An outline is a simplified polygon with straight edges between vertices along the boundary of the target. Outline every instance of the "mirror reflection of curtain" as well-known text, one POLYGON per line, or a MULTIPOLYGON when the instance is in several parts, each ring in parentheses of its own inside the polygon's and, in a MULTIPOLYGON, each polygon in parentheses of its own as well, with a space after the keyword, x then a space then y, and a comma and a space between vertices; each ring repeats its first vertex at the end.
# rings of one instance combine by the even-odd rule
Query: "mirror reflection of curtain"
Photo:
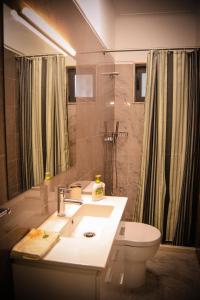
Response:
POLYGON ((26 125, 31 126, 32 132, 31 140, 32 144, 32 151, 33 173, 33 179, 34 185, 38 185, 43 181, 44 177, 43 155, 42 140, 42 80, 41 82, 42 76, 42 57, 37 57, 32 60, 31 67, 32 65, 31 80, 32 81, 31 88, 31 98, 32 120, 32 124, 30 125, 27 123, 26 125))
POLYGON ((22 172, 22 189, 24 190, 32 187, 34 182, 33 173, 32 150, 32 108, 31 91, 32 87, 31 74, 31 61, 25 58, 21 58, 17 60, 18 64, 19 84, 19 105, 20 109, 19 113, 20 129, 20 145, 22 172))
POLYGON ((167 241, 177 245, 191 245, 194 241, 194 237, 196 213, 196 208, 199 190, 199 168, 200 126, 199 122, 200 116, 200 92, 199 88, 200 80, 200 50, 186 51, 160 51, 152 51, 148 54, 147 73, 147 85, 145 109, 145 117, 143 147, 143 151, 139 191, 135 207, 134 218, 137 221, 144 222, 156 226, 161 230, 163 237, 163 241, 167 241))
POLYGON ((51 177, 65 170, 69 167, 69 151, 67 121, 66 94, 66 69, 65 56, 57 56, 35 57, 24 57, 18 58, 19 82, 20 119, 21 137, 22 182, 23 190, 29 189, 33 186, 41 184, 44 180, 45 172, 49 172, 51 177))
POLYGON ((46 155, 47 153, 46 162, 46 172, 50 172, 50 174, 57 174, 66 170, 69 166, 69 152, 68 137, 67 122, 66 99, 66 68, 65 57, 59 56, 52 57, 48 57, 46 61, 46 104, 46 155))

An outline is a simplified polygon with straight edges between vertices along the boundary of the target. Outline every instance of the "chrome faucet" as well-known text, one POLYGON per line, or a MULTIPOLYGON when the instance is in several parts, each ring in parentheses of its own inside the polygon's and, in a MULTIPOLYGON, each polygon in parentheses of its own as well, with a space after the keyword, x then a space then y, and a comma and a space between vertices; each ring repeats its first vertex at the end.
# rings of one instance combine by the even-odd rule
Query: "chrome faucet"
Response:
POLYGON ((63 204, 68 203, 72 203, 81 205, 83 204, 82 200, 75 199, 71 199, 65 198, 65 194, 69 191, 69 188, 65 187, 58 186, 57 195, 57 206, 58 216, 62 216, 61 217, 65 216, 65 205, 63 204))
POLYGON ((58 216, 65 216, 65 210, 64 201, 65 193, 67 188, 65 187, 58 186, 57 193, 57 206, 58 216))
POLYGON ((83 203, 83 201, 82 200, 74 199, 70 199, 64 198, 64 202, 67 203, 72 203, 82 205, 83 203))

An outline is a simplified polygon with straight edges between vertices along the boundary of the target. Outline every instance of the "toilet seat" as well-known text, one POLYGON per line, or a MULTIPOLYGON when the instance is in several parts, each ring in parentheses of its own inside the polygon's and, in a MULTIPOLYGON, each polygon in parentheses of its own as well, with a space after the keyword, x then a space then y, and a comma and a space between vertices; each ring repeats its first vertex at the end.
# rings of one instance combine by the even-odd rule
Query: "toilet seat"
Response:
POLYGON ((147 224, 136 222, 120 222, 120 227, 116 238, 117 244, 123 245, 125 246, 140 247, 146 247, 154 245, 160 242, 161 234, 159 230, 153 226, 147 224))

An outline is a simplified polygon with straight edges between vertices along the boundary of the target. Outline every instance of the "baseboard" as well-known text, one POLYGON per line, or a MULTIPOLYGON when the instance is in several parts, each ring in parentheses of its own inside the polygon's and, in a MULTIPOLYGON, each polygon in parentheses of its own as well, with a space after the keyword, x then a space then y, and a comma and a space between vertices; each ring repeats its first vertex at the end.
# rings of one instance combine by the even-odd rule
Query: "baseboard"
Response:
POLYGON ((188 253, 194 253, 196 252, 196 248, 192 247, 178 246, 173 245, 169 245, 161 244, 160 246, 160 250, 163 251, 177 252, 188 253))

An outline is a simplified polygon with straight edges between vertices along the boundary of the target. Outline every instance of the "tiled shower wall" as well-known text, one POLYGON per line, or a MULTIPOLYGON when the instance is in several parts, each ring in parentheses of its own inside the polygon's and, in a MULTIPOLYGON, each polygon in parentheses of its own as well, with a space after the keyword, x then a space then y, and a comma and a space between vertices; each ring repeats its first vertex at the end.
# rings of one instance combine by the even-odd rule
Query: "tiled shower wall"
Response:
POLYGON ((120 73, 115 78, 115 122, 119 121, 119 131, 128 133, 128 137, 121 136, 119 135, 115 146, 116 157, 116 161, 114 164, 113 182, 115 195, 124 195, 128 196, 128 202, 126 207, 125 216, 125 220, 131 220, 132 218, 135 201, 137 196, 140 172, 143 139, 144 117, 144 103, 140 103, 134 102, 134 64, 131 63, 127 64, 116 64, 115 71, 120 73), (115 179, 117 174, 117 180, 115 179))
POLYGON ((114 98, 114 87, 113 82, 101 74, 114 70, 114 65, 109 64, 100 64, 95 65, 79 65, 77 69, 77 74, 95 74, 96 80, 93 87, 94 97, 90 99, 84 99, 82 98, 78 99, 76 112, 77 116, 76 148, 77 154, 77 176, 80 179, 86 179, 93 180, 96 173, 102 174, 103 179, 104 181, 104 140, 105 122, 110 129, 113 128, 114 114, 114 110, 109 101, 114 98))
POLYGON ((111 148, 107 149, 107 145, 104 141, 104 136, 106 131, 113 131, 114 117, 114 109, 112 104, 110 104, 114 98, 114 81, 104 74, 114 71, 114 65, 109 63, 99 64, 95 67, 94 65, 87 66, 83 65, 79 66, 77 72, 83 74, 86 68, 87 70, 86 74, 96 73, 96 79, 94 91, 96 92, 96 101, 93 99, 79 99, 77 104, 77 146, 76 148, 78 152, 77 159, 77 171, 81 179, 87 178, 91 180, 94 179, 95 174, 102 174, 102 180, 106 182, 106 190, 107 194, 110 194, 112 189, 112 158, 110 154, 112 150, 111 148))

